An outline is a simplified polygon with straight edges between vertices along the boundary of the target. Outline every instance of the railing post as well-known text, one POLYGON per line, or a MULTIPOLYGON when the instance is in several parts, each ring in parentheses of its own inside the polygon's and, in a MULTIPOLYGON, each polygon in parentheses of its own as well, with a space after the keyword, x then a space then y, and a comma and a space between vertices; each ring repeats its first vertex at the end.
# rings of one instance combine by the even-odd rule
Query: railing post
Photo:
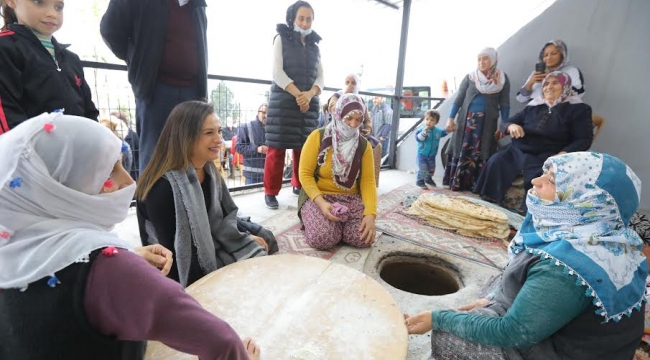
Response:
POLYGON ((403 10, 399 54, 398 65, 396 77, 395 90, 393 101, 393 115, 392 124, 389 142, 389 152, 388 163, 389 167, 394 169, 396 166, 396 154, 397 136, 399 128, 400 114, 405 64, 405 59, 409 25, 411 2, 411 0, 403 0, 403 10))

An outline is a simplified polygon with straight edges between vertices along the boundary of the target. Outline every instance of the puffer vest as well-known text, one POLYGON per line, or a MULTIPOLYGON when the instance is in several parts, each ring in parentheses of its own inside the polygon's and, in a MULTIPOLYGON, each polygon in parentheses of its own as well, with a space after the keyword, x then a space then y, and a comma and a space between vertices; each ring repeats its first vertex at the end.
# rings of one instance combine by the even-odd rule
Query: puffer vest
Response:
MULTIPOLYGON (((315 96, 310 100, 309 110, 305 113, 301 112, 294 97, 289 93, 274 83, 271 87, 270 99, 267 113, 266 138, 266 144, 270 147, 280 149, 301 149, 308 136, 318 125, 319 97, 315 96)), ((277 28, 278 36, 282 39, 283 61, 283 70, 293 81, 295 86, 301 91, 309 91, 316 80, 318 67, 320 63, 320 53, 317 44, 322 38, 314 31, 306 37, 304 46, 301 40, 300 34, 294 31, 283 24, 279 24, 277 28)))

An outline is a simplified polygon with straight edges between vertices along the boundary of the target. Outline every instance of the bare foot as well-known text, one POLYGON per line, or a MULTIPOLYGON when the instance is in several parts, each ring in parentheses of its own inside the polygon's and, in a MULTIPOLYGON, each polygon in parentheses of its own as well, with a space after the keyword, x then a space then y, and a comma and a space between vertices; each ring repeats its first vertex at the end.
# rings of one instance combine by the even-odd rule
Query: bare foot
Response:
POLYGON ((250 338, 246 338, 242 341, 245 347, 248 354, 250 360, 259 360, 260 358, 260 349, 258 345, 250 338))

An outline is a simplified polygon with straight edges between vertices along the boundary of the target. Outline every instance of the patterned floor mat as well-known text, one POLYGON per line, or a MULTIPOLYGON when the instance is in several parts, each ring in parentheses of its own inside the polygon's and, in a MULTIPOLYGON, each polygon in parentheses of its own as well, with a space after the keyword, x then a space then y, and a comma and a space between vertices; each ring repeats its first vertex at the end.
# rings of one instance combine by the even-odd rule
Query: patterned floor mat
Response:
MULTIPOLYGON (((468 193, 457 193, 441 188, 425 190, 411 184, 406 184, 379 197, 376 226, 378 231, 412 243, 488 265, 503 268, 507 262, 507 254, 501 241, 489 241, 469 238, 425 225, 413 219, 398 213, 405 208, 405 200, 415 197, 424 192, 433 192, 453 196, 476 197, 468 193)), ((316 250, 307 245, 297 217, 294 211, 285 211, 261 223, 276 234, 280 249, 280 253, 295 253, 327 259, 331 258, 341 249, 340 245, 329 251, 316 250)), ((345 250, 352 249, 345 245, 345 250)))

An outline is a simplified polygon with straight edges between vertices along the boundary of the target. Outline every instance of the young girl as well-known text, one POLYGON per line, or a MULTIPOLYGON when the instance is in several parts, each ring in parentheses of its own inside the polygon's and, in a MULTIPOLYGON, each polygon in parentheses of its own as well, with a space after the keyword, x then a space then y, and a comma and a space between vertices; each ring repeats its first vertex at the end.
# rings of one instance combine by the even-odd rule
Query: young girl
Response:
POLYGON ((62 26, 64 2, 60 0, 0 0, 5 25, 0 33, 0 99, 0 134, 3 134, 27 119, 43 113, 61 109, 67 114, 81 116, 96 120, 99 113, 91 99, 90 89, 84 78, 83 68, 78 56, 66 49, 65 45, 60 45, 52 35, 62 26))

